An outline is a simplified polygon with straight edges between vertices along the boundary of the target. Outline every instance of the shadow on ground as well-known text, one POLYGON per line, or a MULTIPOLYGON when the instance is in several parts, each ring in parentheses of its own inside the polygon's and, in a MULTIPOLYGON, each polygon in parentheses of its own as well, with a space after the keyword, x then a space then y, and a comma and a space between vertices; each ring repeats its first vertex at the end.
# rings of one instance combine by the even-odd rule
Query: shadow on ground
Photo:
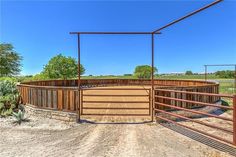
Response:
POLYGON ((96 124, 144 124, 152 122, 151 121, 147 121, 137 122, 98 122, 90 120, 82 119, 81 118, 80 123, 96 124))
POLYGON ((236 156, 236 147, 231 146, 227 144, 221 142, 208 137, 196 132, 190 130, 183 127, 168 123, 161 123, 161 125, 167 128, 179 133, 192 139, 206 145, 218 150, 229 154, 233 156, 236 156))

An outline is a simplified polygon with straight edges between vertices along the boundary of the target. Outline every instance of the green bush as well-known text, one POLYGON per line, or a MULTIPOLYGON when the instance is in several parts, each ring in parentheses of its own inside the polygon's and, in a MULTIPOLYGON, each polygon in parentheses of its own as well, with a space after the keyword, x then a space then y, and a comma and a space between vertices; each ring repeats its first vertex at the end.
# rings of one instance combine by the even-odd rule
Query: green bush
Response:
POLYGON ((15 82, 7 80, 3 80, 5 81, 0 81, 0 115, 3 116, 8 116, 12 114, 13 110, 17 110, 20 103, 20 95, 18 91, 16 86, 17 84, 15 82))
POLYGON ((29 81, 33 80, 33 76, 31 75, 27 75, 29 76, 22 76, 8 77, 0 77, 0 81, 5 81, 8 80, 6 81, 18 82, 29 81))
POLYGON ((19 82, 17 81, 19 80, 15 77, 0 77, 0 82, 5 81, 19 82))
POLYGON ((215 75, 221 78, 234 78, 235 73, 233 72, 235 71, 225 70, 221 70, 223 71, 219 71, 215 72, 215 75))

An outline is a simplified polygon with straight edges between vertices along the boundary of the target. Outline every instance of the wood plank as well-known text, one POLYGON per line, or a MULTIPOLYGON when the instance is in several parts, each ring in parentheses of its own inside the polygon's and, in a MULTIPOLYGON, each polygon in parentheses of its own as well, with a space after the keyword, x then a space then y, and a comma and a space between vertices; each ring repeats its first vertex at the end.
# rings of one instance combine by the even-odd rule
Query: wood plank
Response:
POLYGON ((57 108, 60 110, 64 109, 63 108, 63 91, 62 90, 58 90, 57 93, 57 98, 58 102, 57 100, 58 104, 57 102, 57 108))

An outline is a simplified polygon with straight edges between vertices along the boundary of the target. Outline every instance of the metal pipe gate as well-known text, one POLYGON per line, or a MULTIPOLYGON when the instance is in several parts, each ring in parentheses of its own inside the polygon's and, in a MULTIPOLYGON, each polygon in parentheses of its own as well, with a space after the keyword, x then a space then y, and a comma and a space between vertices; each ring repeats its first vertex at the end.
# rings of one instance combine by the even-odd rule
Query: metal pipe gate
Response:
POLYGON ((155 93, 154 100, 155 98, 154 107, 154 117, 155 117, 166 122, 172 123, 186 128, 202 134, 210 137, 236 146, 236 95, 217 94, 205 93, 197 92, 193 92, 174 90, 159 89, 155 89, 155 93), (231 118, 196 110, 187 108, 182 104, 182 107, 171 105, 172 100, 173 101, 174 101, 182 103, 186 103, 199 104, 204 106, 208 106, 218 108, 225 110, 229 110, 233 111, 232 116, 231 118), (201 130, 183 124, 174 120, 169 117, 168 118, 163 116, 163 115, 167 116, 166 115, 184 120, 184 121, 188 121, 192 122, 209 127, 210 128, 219 130, 224 132, 233 136, 233 140, 229 140, 219 136, 211 134, 201 130), (174 111, 184 111, 189 113, 198 114, 204 116, 216 118, 221 120, 230 122, 232 125, 232 130, 230 129, 219 126, 201 121, 198 119, 191 118, 180 114, 180 113, 174 111), (204 102, 204 97, 210 97, 215 98, 219 100, 222 98, 226 98, 229 102, 232 102, 233 106, 224 106, 220 104, 212 103, 208 103, 204 102), (197 95, 201 97, 202 101, 196 100, 198 101, 188 100, 185 95, 197 95), (174 94, 182 94, 183 99, 176 98, 172 95, 176 95, 174 94), (170 110, 165 110, 161 108, 164 107, 169 107, 170 110))

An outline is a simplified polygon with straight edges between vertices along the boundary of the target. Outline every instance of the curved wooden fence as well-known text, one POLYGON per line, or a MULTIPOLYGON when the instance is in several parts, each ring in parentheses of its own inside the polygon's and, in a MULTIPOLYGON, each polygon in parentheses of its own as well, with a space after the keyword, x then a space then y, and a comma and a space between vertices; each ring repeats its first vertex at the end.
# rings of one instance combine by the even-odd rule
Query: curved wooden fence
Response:
MULTIPOLYGON (((82 79, 81 82, 81 86, 101 86, 120 85, 149 85, 151 84, 151 80, 149 79, 82 79)), ((179 86, 183 87, 196 86, 201 86, 216 85, 216 83, 214 82, 199 81, 187 80, 169 80, 159 79, 155 79, 154 82, 155 85, 160 86, 179 86)), ((21 85, 27 85, 46 86, 57 86, 70 87, 74 87, 78 85, 78 81, 77 79, 75 80, 52 80, 34 81, 21 83, 21 85)))
MULTIPOLYGON (((40 108, 52 109, 61 111, 76 112, 76 108, 79 100, 78 95, 77 80, 48 80, 44 81, 39 81, 25 82, 18 85, 24 103, 30 104, 40 108)), ((212 82, 199 81, 183 80, 154 80, 155 88, 174 89, 185 91, 199 92, 210 93, 219 93, 219 84, 212 82)), ((97 87, 102 86, 110 86, 137 85, 146 86, 151 85, 151 80, 123 79, 82 79, 81 82, 81 88, 97 87)), ((183 98, 189 100, 197 100, 202 102, 211 103, 216 101, 217 99, 216 97, 196 96, 185 94, 174 94, 170 92, 159 92, 158 94, 164 96, 171 96, 177 98, 183 98)), ((166 103, 182 107, 191 108, 199 105, 189 103, 170 101, 172 100, 162 100, 166 103)), ((161 99, 157 101, 162 101, 161 99)))

